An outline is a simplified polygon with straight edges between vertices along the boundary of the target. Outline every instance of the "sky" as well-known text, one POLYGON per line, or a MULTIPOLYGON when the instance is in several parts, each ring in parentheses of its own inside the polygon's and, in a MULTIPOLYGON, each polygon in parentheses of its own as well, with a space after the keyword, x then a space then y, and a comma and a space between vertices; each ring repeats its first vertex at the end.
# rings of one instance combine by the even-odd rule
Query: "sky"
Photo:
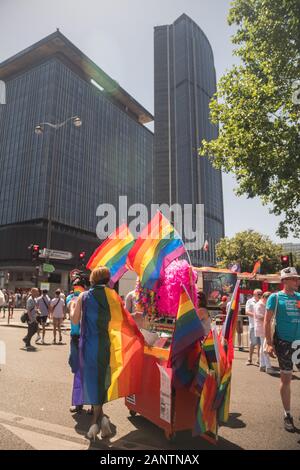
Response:
MULTIPOLYGON (((218 80, 238 59, 232 55, 233 47, 230 39, 234 32, 233 28, 229 27, 226 20, 231 0, 53 0, 49 1, 33 0, 0 0, 0 63, 59 28, 62 33, 147 109, 154 114, 154 64, 153 27, 173 23, 182 13, 186 13, 200 26, 210 41, 213 50, 217 76, 218 80)), ((234 192, 235 182, 234 175, 223 175, 223 186, 225 225, 225 235, 230 237, 240 230, 254 229, 269 236, 275 242, 297 242, 292 237, 287 240, 280 240, 275 234, 280 218, 270 214, 257 198, 250 200, 245 197, 235 197, 234 192)))

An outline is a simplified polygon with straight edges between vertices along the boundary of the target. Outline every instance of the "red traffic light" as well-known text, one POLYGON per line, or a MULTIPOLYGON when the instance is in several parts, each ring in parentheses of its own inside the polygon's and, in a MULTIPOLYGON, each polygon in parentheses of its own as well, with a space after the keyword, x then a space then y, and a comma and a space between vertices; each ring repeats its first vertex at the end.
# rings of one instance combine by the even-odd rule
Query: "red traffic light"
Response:
POLYGON ((290 263, 290 256, 288 255, 281 255, 281 264, 282 268, 284 268, 289 267, 290 263))
POLYGON ((80 259, 84 259, 86 254, 86 252, 82 251, 84 252, 80 252, 79 257, 80 259))
POLYGON ((33 245, 33 248, 32 248, 34 252, 39 252, 39 245, 33 245))

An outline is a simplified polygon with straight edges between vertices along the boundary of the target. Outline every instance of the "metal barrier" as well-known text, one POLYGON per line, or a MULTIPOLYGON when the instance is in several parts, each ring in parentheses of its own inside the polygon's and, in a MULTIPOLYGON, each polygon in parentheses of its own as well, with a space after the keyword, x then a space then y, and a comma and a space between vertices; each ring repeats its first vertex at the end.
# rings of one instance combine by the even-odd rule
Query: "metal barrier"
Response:
MULTIPOLYGON (((239 347, 238 340, 238 336, 240 333, 241 337, 241 347, 245 348, 249 348, 249 328, 248 317, 244 315, 238 315, 237 326, 237 331, 235 335, 234 341, 234 345, 235 347, 239 347), (245 323, 245 319, 246 321, 248 323, 245 323)), ((222 314, 218 314, 218 315, 211 319, 212 326, 215 326, 218 332, 219 333, 222 328, 226 315, 222 314)))

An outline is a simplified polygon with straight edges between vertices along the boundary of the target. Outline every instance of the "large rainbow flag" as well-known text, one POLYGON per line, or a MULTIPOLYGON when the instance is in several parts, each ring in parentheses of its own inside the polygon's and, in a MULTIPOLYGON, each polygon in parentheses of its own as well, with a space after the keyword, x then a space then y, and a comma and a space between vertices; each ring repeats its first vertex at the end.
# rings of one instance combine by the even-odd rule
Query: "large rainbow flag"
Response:
POLYGON ((92 270, 100 266, 105 266, 109 268, 111 275, 110 286, 112 287, 128 269, 126 265, 127 256, 134 243, 134 238, 126 224, 123 224, 114 232, 98 247, 90 258, 87 264, 86 268, 92 270))
POLYGON ((138 275, 142 286, 153 290, 156 286, 158 279, 165 268, 175 259, 186 252, 183 242, 169 221, 159 210, 157 213, 144 229, 128 254, 128 263, 131 267, 138 275))
POLYGON ((144 343, 144 339, 128 311, 124 308, 122 300, 114 290, 103 286, 97 286, 83 294, 83 312, 81 324, 80 353, 80 372, 78 376, 77 391, 72 395, 76 397, 73 404, 97 404, 133 394, 138 393, 141 384, 144 343))

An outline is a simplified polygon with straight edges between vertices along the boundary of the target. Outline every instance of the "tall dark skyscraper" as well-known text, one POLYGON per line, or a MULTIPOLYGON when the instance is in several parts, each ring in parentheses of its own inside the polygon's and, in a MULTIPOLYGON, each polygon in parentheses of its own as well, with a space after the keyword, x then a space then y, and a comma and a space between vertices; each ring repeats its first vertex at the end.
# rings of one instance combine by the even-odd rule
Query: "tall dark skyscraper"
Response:
POLYGON ((32 266, 27 248, 32 242, 45 248, 49 213, 51 209, 52 227, 51 249, 74 252, 75 258, 69 262, 54 261, 57 282, 61 283, 59 276, 75 265, 80 251, 85 250, 88 257, 99 243, 95 233, 98 220, 96 213, 97 207, 103 203, 109 203, 118 208, 118 195, 128 195, 128 205, 138 202, 150 205, 152 197, 153 134, 143 124, 153 120, 151 114, 85 55, 60 32, 56 32, 0 64, 0 80, 6 84, 6 103, 0 106, 0 271, 10 271, 11 286, 31 287, 32 266), (42 122, 59 123, 75 115, 80 116, 83 125, 76 129, 71 121, 57 130, 45 125, 43 135, 35 135, 35 126, 42 122), (90 81, 97 82, 97 89, 90 81))
POLYGON ((222 182, 221 172, 213 168, 208 159, 199 157, 197 151, 203 138, 208 140, 218 137, 218 128, 209 122, 209 102, 216 90, 216 79, 212 49, 208 40, 198 25, 183 13, 172 25, 157 26, 154 33, 155 121, 153 189, 155 202, 170 204, 204 204, 204 234, 209 242, 209 252, 203 250, 191 252, 192 261, 197 265, 215 264, 215 245, 224 234, 224 224, 222 182))

